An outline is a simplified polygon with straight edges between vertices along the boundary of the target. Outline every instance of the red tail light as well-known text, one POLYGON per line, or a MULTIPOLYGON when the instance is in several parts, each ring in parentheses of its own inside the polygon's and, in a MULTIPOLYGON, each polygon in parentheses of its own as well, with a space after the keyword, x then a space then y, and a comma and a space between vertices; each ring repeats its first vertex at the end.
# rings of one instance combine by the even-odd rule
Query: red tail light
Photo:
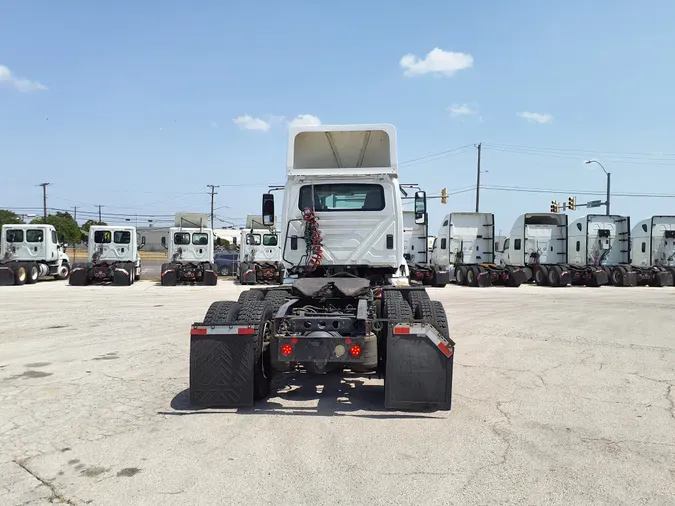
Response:
POLYGON ((360 345, 354 344, 356 345, 351 346, 349 350, 350 355, 355 358, 359 357, 361 354, 362 350, 360 345))
POLYGON ((238 334, 241 335, 251 335, 255 333, 255 329, 250 327, 244 328, 240 327, 239 329, 238 327, 238 334))
POLYGON ((289 344, 285 344, 281 346, 281 354, 284 356, 290 356, 293 352, 293 347, 289 344))

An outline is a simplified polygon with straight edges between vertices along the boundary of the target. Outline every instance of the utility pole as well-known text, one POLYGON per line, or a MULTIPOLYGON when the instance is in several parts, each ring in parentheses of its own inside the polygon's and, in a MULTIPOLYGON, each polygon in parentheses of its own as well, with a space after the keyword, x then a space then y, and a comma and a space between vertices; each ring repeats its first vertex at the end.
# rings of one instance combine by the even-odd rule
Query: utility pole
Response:
POLYGON ((98 220, 100 224, 102 221, 102 216, 101 211, 102 205, 98 205, 98 220))
POLYGON ((77 206, 74 206, 74 221, 77 222, 77 206))
POLYGON ((46 187, 50 185, 52 183, 41 183, 40 185, 43 189, 43 217, 46 222, 47 214, 47 204, 46 187))
POLYGON ((607 172, 609 173, 606 173, 607 177, 607 181, 606 200, 606 215, 609 216, 610 214, 610 187, 611 173, 607 172))
POLYGON ((211 215, 210 213, 211 229, 215 228, 214 227, 214 197, 217 193, 215 191, 216 188, 219 188, 219 185, 207 185, 211 190, 211 215))
POLYGON ((481 142, 477 146, 477 166, 476 193, 475 212, 479 212, 480 192, 480 185, 481 163, 481 142))
POLYGON ((584 164, 590 164, 594 163, 600 166, 606 175, 606 200, 605 204, 606 208, 606 215, 610 216, 610 193, 611 177, 611 173, 606 170, 603 165, 599 161, 595 160, 587 160, 584 164))

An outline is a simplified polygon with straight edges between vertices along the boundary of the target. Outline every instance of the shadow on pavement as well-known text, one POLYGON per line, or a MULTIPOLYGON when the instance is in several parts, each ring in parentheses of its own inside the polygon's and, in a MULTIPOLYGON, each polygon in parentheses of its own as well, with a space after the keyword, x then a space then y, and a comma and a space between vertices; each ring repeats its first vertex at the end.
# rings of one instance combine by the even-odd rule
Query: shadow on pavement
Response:
POLYGON ((163 415, 231 414, 250 415, 342 416, 379 419, 424 418, 445 418, 429 412, 403 412, 399 411, 385 412, 384 407, 384 386, 380 384, 374 385, 364 383, 365 376, 337 374, 315 375, 299 372, 291 374, 283 374, 275 377, 272 384, 272 391, 268 400, 257 402, 253 407, 241 408, 207 408, 191 407, 189 399, 189 389, 183 390, 172 399, 171 407, 174 411, 158 412, 163 415), (287 405, 291 403, 317 400, 317 406, 299 406, 287 405), (288 401, 282 404, 277 400, 288 401))

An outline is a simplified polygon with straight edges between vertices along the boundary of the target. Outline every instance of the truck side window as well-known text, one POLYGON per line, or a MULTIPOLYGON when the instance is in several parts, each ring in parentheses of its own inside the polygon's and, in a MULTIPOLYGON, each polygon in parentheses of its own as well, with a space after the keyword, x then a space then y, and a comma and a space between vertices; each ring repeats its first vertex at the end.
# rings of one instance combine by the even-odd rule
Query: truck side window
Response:
POLYGON ((575 248, 578 253, 580 250, 580 241, 577 241, 576 244, 576 248, 575 248))
POLYGON ((448 225, 448 220, 445 220, 442 225, 442 227, 444 227, 448 225))
POLYGON ((505 251, 509 249, 510 243, 510 239, 506 239, 504 242, 504 246, 503 251, 505 251))
POLYGON ((12 243, 24 242, 24 234, 23 230, 12 229, 8 229, 6 233, 6 238, 7 242, 12 243))
POLYGON ((446 249, 447 245, 447 243, 446 238, 442 238, 441 241, 441 249, 446 249))
POLYGON ((208 234, 204 233, 193 233, 192 236, 192 244, 195 245, 202 245, 200 246, 208 245, 208 234))
POLYGON ((42 230, 31 229, 26 231, 26 241, 32 243, 39 243, 43 242, 44 238, 44 235, 42 230))
POLYGON ((52 230, 51 233, 51 239, 53 244, 58 244, 58 239, 57 234, 55 230, 52 230))
POLYGON ((521 248, 521 239, 515 239, 514 242, 514 249, 516 250, 520 250, 521 248))
POLYGON ((263 245, 266 246, 276 246, 278 243, 277 235, 275 234, 267 234, 263 235, 263 245))
POLYGON ((256 246, 261 244, 261 239, 260 234, 247 234, 246 239, 246 244, 249 245, 256 245, 256 246))
POLYGON ((499 243, 500 242, 496 241, 494 246, 494 250, 495 252, 499 252, 500 251, 499 248, 499 243))
POLYGON ((190 243, 190 234, 185 232, 179 232, 174 234, 174 244, 177 245, 189 245, 190 243))
POLYGON ((106 244, 110 243, 112 238, 111 235, 110 231, 103 231, 99 230, 94 233, 94 242, 98 244, 106 244))
POLYGON ((646 251, 646 243, 644 242, 642 242, 641 249, 641 250, 644 254, 646 251))
POLYGON ((130 244, 131 237, 131 233, 128 231, 115 231, 114 234, 114 240, 113 238, 114 243, 119 244, 130 244))

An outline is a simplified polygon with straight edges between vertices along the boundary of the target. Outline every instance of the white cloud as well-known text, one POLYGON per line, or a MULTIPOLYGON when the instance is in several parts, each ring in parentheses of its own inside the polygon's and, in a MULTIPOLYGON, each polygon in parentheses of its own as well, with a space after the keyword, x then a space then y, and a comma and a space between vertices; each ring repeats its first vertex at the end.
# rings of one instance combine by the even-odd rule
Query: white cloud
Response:
POLYGON ((409 76, 423 75, 429 73, 444 74, 442 75, 451 76, 457 71, 469 68, 473 66, 473 57, 469 54, 458 52, 451 52, 445 51, 439 48, 435 48, 428 53, 424 59, 419 59, 417 56, 410 53, 403 56, 400 61, 401 67, 405 69, 404 75, 409 76))
POLYGON ((472 109, 469 105, 465 104, 454 104, 448 109, 452 117, 467 116, 473 116, 477 114, 477 109, 472 109))
POLYGON ((516 115, 527 120, 531 122, 535 122, 540 124, 544 124, 549 123, 553 120, 553 116, 549 114, 536 113, 532 112, 521 112, 516 115))
POLYGON ((317 126, 322 124, 319 118, 310 114, 301 114, 289 122, 289 126, 293 127, 300 126, 317 126))
POLYGON ((266 132, 270 129, 271 125, 270 123, 258 118, 251 117, 251 116, 247 114, 245 115, 239 116, 233 119, 233 123, 243 129, 250 130, 256 130, 266 132))
POLYGON ((37 81, 33 81, 23 78, 16 77, 9 68, 3 65, 0 65, 0 85, 10 86, 20 92, 24 92, 43 91, 47 90, 47 87, 37 81))

